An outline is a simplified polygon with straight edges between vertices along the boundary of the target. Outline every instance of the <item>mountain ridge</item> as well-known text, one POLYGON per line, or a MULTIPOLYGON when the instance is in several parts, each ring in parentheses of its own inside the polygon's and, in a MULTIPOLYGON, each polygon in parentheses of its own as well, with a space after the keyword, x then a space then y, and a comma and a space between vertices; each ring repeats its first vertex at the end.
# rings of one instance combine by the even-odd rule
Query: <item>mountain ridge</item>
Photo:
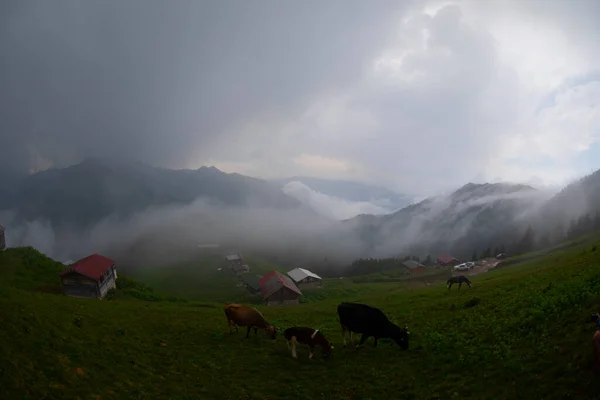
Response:
POLYGON ((343 260, 370 255, 376 257, 403 254, 424 254, 449 252, 464 258, 487 247, 514 244, 530 225, 536 233, 536 241, 554 241, 563 238, 573 220, 586 213, 600 211, 600 170, 566 186, 556 194, 522 184, 500 183, 468 183, 445 195, 432 196, 389 213, 380 215, 361 213, 351 218, 327 221, 316 211, 292 196, 287 195, 278 183, 235 173, 227 174, 212 166, 176 170, 154 167, 142 163, 101 159, 92 159, 64 168, 55 168, 35 173, 21 180, 21 184, 10 188, 3 207, 17 212, 8 219, 0 213, 9 236, 15 231, 9 222, 21 219, 26 221, 49 220, 55 236, 58 228, 91 227, 109 216, 122 219, 155 208, 154 215, 166 206, 174 219, 164 223, 175 224, 183 218, 172 210, 179 208, 192 210, 190 215, 197 215, 192 205, 200 199, 210 207, 207 214, 194 223, 206 226, 202 239, 211 240, 209 233, 214 230, 216 236, 233 246, 238 242, 257 243, 256 239, 263 235, 267 236, 260 246, 265 251, 294 254, 294 257, 317 258, 334 254, 343 260), (233 209, 237 210, 236 218, 240 220, 226 222, 242 229, 232 236, 224 236, 219 218, 224 218, 233 209), (277 233, 263 231, 270 224, 277 224, 277 233), (258 214, 254 211, 259 209, 265 210, 258 214), (269 247, 269 239, 275 243, 269 247))

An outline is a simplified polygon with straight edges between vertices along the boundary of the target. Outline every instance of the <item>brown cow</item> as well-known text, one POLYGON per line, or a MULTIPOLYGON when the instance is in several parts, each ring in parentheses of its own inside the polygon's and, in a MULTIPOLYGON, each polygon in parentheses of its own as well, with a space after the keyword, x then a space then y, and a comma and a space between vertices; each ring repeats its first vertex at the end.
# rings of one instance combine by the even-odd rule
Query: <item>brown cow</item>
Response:
POLYGON ((296 344, 299 343, 305 344, 309 346, 309 359, 312 359, 314 354, 315 346, 320 346, 322 349, 324 358, 330 358, 333 347, 321 332, 312 328, 304 327, 293 327, 285 330, 284 333, 289 349, 291 343, 292 354, 293 358, 297 358, 296 349, 296 344))
POLYGON ((257 333, 257 329, 264 330, 272 340, 276 338, 277 328, 267 322, 262 314, 256 309, 249 306, 238 304, 228 304, 224 307, 224 311, 227 318, 230 333, 233 333, 232 329, 232 325, 236 327, 236 332, 238 332, 238 326, 247 326, 247 332, 246 337, 248 339, 251 328, 254 328, 255 336, 257 333))
POLYGON ((591 321, 597 323, 597 329, 593 336, 592 341, 592 351, 594 355, 595 365, 596 371, 600 373, 600 313, 596 313, 591 315, 591 321))

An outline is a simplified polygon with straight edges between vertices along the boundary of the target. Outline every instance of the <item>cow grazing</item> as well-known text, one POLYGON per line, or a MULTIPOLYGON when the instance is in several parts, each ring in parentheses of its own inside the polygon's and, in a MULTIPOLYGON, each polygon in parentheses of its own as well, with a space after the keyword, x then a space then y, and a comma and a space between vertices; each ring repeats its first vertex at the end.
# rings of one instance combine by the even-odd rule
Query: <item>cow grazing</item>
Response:
POLYGON ((284 330, 284 335, 287 341, 288 347, 289 349, 291 344, 292 356, 297 359, 296 348, 296 344, 299 343, 304 344, 309 346, 309 359, 312 359, 315 351, 315 347, 317 346, 321 347, 323 356, 325 358, 329 358, 332 352, 333 346, 320 331, 312 328, 304 327, 292 327, 284 330))
POLYGON ((342 329, 344 344, 346 347, 346 332, 350 332, 350 341, 353 346, 353 333, 361 333, 362 335, 359 344, 355 347, 357 348, 365 342, 367 338, 374 336, 374 346, 376 348, 379 338, 389 338, 395 341, 398 346, 405 350, 409 348, 409 333, 406 327, 402 328, 391 322, 382 311, 377 308, 362 304, 356 303, 344 302, 338 305, 337 311, 342 329))
POLYGON ((463 283, 466 283, 469 287, 473 287, 469 279, 462 275, 458 275, 460 276, 451 277, 451 278, 447 280, 447 286, 449 290, 450 290, 453 284, 458 283, 458 289, 460 290, 461 287, 463 283))
POLYGON ((592 341, 592 350, 594 357, 594 365, 597 373, 600 373, 600 313, 596 313, 591 315, 591 321, 597 323, 597 329, 593 336, 592 341))
POLYGON ((246 337, 248 339, 251 328, 254 328, 255 336, 257 333, 257 329, 264 330, 271 339, 276 339, 277 328, 267 322, 261 312, 254 308, 249 306, 237 304, 228 304, 224 307, 224 311, 227 318, 230 333, 233 333, 232 329, 232 325, 236 327, 236 332, 238 332, 238 326, 247 326, 247 332, 246 337))

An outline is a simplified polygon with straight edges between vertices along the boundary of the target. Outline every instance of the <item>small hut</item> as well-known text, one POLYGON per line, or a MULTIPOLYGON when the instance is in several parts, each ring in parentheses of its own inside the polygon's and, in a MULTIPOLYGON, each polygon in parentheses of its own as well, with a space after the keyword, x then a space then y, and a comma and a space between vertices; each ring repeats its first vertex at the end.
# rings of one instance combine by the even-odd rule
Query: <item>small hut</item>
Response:
POLYGON ((449 266, 453 266, 457 265, 461 263, 458 259, 450 255, 440 255, 436 260, 437 264, 444 267, 449 266))
POLYGON ((225 257, 228 262, 230 263, 229 268, 232 273, 237 276, 243 274, 248 273, 250 269, 248 265, 245 263, 241 254, 237 253, 238 254, 230 254, 225 257))
POLYGON ((408 270, 411 275, 418 275, 424 273, 426 269, 426 267, 418 262, 414 260, 407 260, 402 263, 404 267, 408 270))
POLYGON ((98 254, 92 254, 74 263, 60 273, 62 283, 63 293, 70 296, 88 298, 103 298, 110 289, 116 287, 117 274, 114 261, 108 258, 98 254))
POLYGON ((322 288, 323 285, 322 278, 310 271, 302 268, 296 268, 286 273, 294 282, 298 288, 303 290, 306 289, 318 288, 322 288))
POLYGON ((0 227, 0 251, 4 250, 6 247, 5 233, 5 229, 1 224, 0 227))
POLYGON ((262 277, 259 281, 262 296, 266 305, 293 305, 299 303, 299 298, 303 294, 289 277, 277 271, 273 270, 262 277))

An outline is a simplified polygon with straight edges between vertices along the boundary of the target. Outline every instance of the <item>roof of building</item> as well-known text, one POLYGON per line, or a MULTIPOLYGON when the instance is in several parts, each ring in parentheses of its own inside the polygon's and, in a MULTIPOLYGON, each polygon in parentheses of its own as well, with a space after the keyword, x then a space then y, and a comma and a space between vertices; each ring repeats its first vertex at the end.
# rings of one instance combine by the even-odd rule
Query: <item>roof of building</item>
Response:
POLYGON ((282 288, 287 288, 292 291, 300 295, 302 294, 301 292, 294 283, 289 277, 277 271, 273 270, 266 274, 259 280, 259 284, 261 289, 262 296, 266 299, 282 288))
POLYGON ((423 265, 418 262, 414 260, 407 260, 402 263, 402 264, 408 268, 411 269, 422 267, 424 267, 424 265, 423 265))
POLYGON ((454 261, 459 261, 459 260, 452 256, 448 255, 442 255, 437 257, 437 260, 442 262, 443 263, 448 263, 454 261))
POLYGON ((293 281, 298 282, 308 277, 312 277, 320 280, 323 279, 311 271, 301 268, 295 268, 287 273, 287 275, 291 277, 293 281))
POLYGON ((88 277, 97 281, 99 281, 104 274, 116 262, 106 257, 98 254, 93 254, 91 255, 79 260, 60 273, 61 277, 71 272, 75 272, 88 277))
POLYGON ((241 256, 238 254, 230 254, 232 255, 227 255, 226 258, 227 261, 241 260, 241 256))

